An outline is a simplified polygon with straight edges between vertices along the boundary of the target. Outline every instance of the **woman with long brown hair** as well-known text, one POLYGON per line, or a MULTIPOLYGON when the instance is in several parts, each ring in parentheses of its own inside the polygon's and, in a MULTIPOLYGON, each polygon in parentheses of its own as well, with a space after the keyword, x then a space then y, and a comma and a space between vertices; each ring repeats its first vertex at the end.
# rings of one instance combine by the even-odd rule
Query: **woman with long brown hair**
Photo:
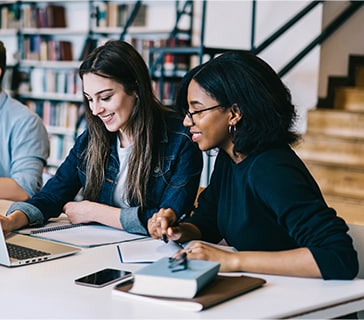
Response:
POLYGON ((68 156, 57 171, 40 192, 27 201, 14 203, 8 210, 8 216, 0 218, 4 231, 7 232, 31 224, 44 224, 49 218, 59 216, 63 211, 73 223, 84 223, 95 222, 123 229, 129 232, 147 234, 148 219, 161 208, 172 208, 178 217, 191 211, 199 184, 202 167, 202 153, 192 141, 188 129, 183 126, 183 119, 175 112, 163 106, 154 96, 147 66, 139 53, 129 43, 118 40, 110 40, 93 51, 80 66, 79 72, 83 85, 87 125, 85 132, 79 136, 68 156), (83 201, 74 200, 81 188, 83 201))

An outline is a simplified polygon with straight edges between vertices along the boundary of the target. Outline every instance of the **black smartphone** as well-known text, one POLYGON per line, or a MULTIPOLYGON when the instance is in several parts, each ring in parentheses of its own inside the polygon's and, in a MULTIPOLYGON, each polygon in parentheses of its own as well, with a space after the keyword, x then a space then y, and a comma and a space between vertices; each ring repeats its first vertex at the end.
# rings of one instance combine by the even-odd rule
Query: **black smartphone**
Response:
POLYGON ((120 281, 121 282, 125 282, 133 279, 132 272, 123 270, 119 270, 110 268, 105 268, 107 269, 100 270, 96 272, 82 277, 75 280, 76 284, 94 287, 103 287, 110 284, 120 281))

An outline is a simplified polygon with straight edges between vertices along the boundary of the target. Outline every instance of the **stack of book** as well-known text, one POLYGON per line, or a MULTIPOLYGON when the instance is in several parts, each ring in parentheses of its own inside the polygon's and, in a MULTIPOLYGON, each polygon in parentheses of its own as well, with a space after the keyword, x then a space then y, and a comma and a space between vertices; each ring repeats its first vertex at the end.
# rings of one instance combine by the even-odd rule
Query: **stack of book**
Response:
POLYGON ((126 297, 142 301, 147 301, 167 306, 193 311, 200 311, 214 306, 228 300, 258 288, 264 285, 266 281, 264 279, 247 276, 228 276, 218 275, 219 264, 215 262, 200 260, 188 260, 187 268, 173 273, 173 269, 169 268, 170 258, 163 258, 139 270, 134 273, 134 280, 127 283, 122 283, 114 287, 113 292, 114 296, 126 297))

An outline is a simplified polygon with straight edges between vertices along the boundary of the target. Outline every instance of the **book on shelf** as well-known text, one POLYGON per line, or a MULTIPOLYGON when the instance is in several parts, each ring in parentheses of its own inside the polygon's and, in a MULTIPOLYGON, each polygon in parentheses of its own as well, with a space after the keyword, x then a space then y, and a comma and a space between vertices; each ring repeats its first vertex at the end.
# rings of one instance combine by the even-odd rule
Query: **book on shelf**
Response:
POLYGON ((38 19, 36 10, 35 6, 34 6, 29 3, 24 3, 21 7, 21 18, 22 24, 21 22, 21 27, 26 28, 37 28, 37 23, 38 19))
POLYGON ((45 7, 41 6, 38 6, 34 3, 30 3, 28 4, 24 3, 21 8, 22 12, 22 26, 26 28, 64 28, 67 26, 66 15, 66 11, 65 7, 60 5, 54 4, 49 4, 45 7))
POLYGON ((28 36, 24 37, 24 48, 23 57, 28 60, 54 61, 73 61, 73 44, 71 41, 61 40, 56 40, 51 37, 47 36, 33 35, 28 36))
POLYGON ((46 24, 48 28, 65 28, 67 27, 66 14, 65 7, 60 5, 54 4, 48 4, 45 9, 45 16, 46 24))
POLYGON ((4 4, 1 8, 0 24, 0 28, 3 29, 19 28, 19 15, 17 11, 18 11, 15 3, 9 3, 8 5, 4 4))
POLYGON ((45 7, 37 7, 35 10, 37 18, 37 28, 47 28, 48 26, 47 20, 47 16, 45 7))
POLYGON ((85 41, 83 48, 80 55, 79 60, 81 61, 85 60, 90 53, 99 45, 98 40, 90 37, 88 37, 85 41))
POLYGON ((147 16, 147 5, 145 4, 141 4, 135 17, 132 23, 132 26, 138 27, 142 27, 146 26, 147 16))
MULTIPOLYGON (((135 4, 129 3, 130 4, 125 3, 107 2, 109 3, 99 2, 94 7, 93 19, 92 24, 94 28, 107 28, 124 27, 130 16, 132 11, 135 4)), ((137 13, 132 23, 133 26, 146 26, 147 5, 141 4, 139 8, 137 13)))
POLYGON ((201 260, 187 260, 185 252, 175 258, 167 257, 162 258, 134 272, 134 281, 130 292, 134 294, 140 294, 164 297, 183 298, 192 298, 203 288, 216 278, 220 266, 217 262, 201 260))
POLYGON ((107 7, 106 12, 106 25, 109 27, 117 27, 118 25, 118 9, 119 5, 120 4, 111 2, 106 4, 107 7))
POLYGON ((72 61, 73 59, 73 49, 72 42, 68 41, 61 40, 60 42, 59 40, 59 57, 61 61, 72 61))
MULTIPOLYGON (((187 299, 166 297, 159 297, 151 295, 143 295, 131 293, 130 291, 133 286, 133 282, 123 283, 115 286, 112 291, 113 297, 123 297, 132 299, 137 301, 154 303, 168 307, 198 312, 212 307, 262 287, 267 281, 261 278, 242 275, 238 276, 232 275, 217 275, 217 277, 197 294, 194 298, 187 299)), ((178 290, 178 286, 173 288, 169 290, 178 290)))

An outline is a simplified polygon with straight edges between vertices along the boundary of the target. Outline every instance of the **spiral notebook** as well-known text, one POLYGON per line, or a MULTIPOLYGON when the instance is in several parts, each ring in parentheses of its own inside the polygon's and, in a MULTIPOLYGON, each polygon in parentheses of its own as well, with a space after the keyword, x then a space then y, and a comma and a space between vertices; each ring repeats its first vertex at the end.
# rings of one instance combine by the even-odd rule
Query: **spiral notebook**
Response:
POLYGON ((37 228, 29 228, 18 230, 17 233, 26 234, 32 236, 60 242, 70 244, 81 247, 90 247, 135 240, 144 238, 147 236, 129 233, 123 230, 99 224, 71 224, 67 218, 61 218, 50 221, 46 226, 37 228))

